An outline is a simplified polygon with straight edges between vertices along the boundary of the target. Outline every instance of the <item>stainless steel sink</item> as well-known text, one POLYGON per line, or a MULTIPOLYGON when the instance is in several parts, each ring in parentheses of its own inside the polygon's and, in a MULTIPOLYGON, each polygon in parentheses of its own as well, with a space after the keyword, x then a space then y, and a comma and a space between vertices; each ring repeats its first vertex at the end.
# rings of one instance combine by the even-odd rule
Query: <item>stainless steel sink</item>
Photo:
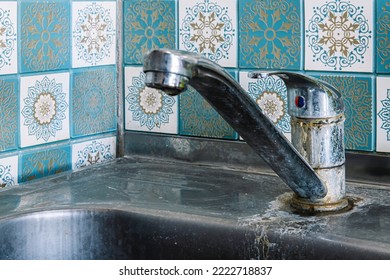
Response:
POLYGON ((0 191, 0 259, 246 259, 390 259, 390 190, 386 187, 348 183, 348 195, 358 199, 355 206, 349 211, 330 215, 304 216, 294 213, 287 202, 291 193, 276 176, 267 172, 256 173, 224 167, 219 168, 196 164, 145 158, 121 158, 109 164, 90 168, 77 172, 62 174, 0 191))
POLYGON ((236 259, 249 258, 248 246, 245 235, 245 230, 229 225, 192 220, 191 221, 173 217, 154 216, 115 210, 58 210, 29 213, 6 219, 0 221, 0 259, 236 259))

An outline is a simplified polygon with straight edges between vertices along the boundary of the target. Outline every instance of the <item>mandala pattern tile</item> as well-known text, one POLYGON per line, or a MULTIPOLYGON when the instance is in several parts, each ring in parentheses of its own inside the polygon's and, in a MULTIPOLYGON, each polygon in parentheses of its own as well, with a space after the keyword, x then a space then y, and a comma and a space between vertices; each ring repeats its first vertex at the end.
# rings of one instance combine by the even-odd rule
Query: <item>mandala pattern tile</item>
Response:
POLYGON ((177 134, 178 132, 178 97, 173 97, 166 94, 159 90, 144 86, 145 75, 142 71, 142 67, 125 67, 125 128, 129 130, 148 131, 153 132, 177 134))
POLYGON ((240 22, 239 27, 239 43, 240 67, 274 69, 284 69, 297 70, 301 69, 302 60, 301 49, 301 0, 268 0, 264 1, 248 0, 240 0, 239 15, 240 22))
POLYGON ((74 1, 72 7, 72 67, 82 67, 115 64, 116 54, 116 2, 112 1, 100 2, 78 2, 74 1))
POLYGON ((373 151, 375 147, 374 119, 375 101, 373 84, 373 78, 369 76, 355 76, 333 75, 321 75, 317 77, 329 83, 339 90, 343 97, 345 108, 345 141, 346 149, 353 150, 373 151))
POLYGON ((237 67, 237 62, 237 1, 235 0, 200 0, 196 1, 190 0, 181 0, 179 4, 179 49, 199 53, 224 67, 237 67))
POLYGON ((262 110, 281 132, 289 139, 291 139, 291 130, 290 117, 288 113, 287 100, 287 89, 285 83, 280 78, 272 76, 256 79, 248 77, 248 72, 240 72, 239 80, 242 87, 247 91, 250 96, 259 106, 262 110))
POLYGON ((71 169, 71 154, 70 147, 57 147, 59 148, 49 149, 30 153, 22 154, 21 159, 20 182, 25 182, 30 180, 39 178, 63 172, 71 169))
POLYGON ((205 137, 215 138, 234 139, 238 138, 237 134, 233 129, 211 106, 196 90, 191 87, 180 95, 180 107, 179 127, 181 135, 205 137))
POLYGON ((377 31, 376 35, 377 37, 376 41, 377 45, 377 73, 390 73, 390 13, 390 1, 386 0, 377 0, 377 31))
POLYGON ((10 157, 0 158, 0 190, 3 188, 13 186, 18 184, 18 156, 12 156, 10 157))
POLYGON ((90 165, 106 162, 112 160, 116 157, 116 137, 107 137, 109 138, 97 139, 93 140, 75 144, 72 145, 72 169, 77 170, 90 165))
POLYGON ((42 2, 22 1, 20 5, 21 10, 20 15, 21 29, 20 33, 21 69, 22 72, 28 72, 54 70, 61 69, 68 69, 70 65, 70 5, 69 1, 42 2))
POLYGON ((69 138, 69 73, 58 73, 54 74, 31 76, 27 76, 21 77, 20 86, 20 143, 21 147, 31 146, 41 144, 67 139, 69 138))
POLYGON ((344 71, 365 72, 372 72, 374 64, 373 54, 374 50, 374 1, 360 0, 352 0, 348 1, 338 0, 329 1, 315 0, 305 0, 305 69, 310 70, 344 71))
POLYGON ((75 70, 73 74, 72 85, 72 100, 71 104, 72 108, 72 136, 77 137, 117 130, 116 129, 116 71, 115 67, 104 67, 104 68, 81 70, 75 70))
POLYGON ((127 64, 142 64, 144 55, 151 49, 160 48, 176 48, 175 31, 175 1, 170 0, 166 1, 148 1, 139 0, 135 1, 124 1, 123 7, 124 11, 124 62, 127 64))
POLYGON ((382 152, 390 152, 390 77, 377 77, 377 151, 382 152))
POLYGON ((0 13, 0 75, 7 74, 12 74, 17 73, 17 2, 15 1, 10 2, 1 2, 0 13))
POLYGON ((17 96, 18 92, 18 82, 17 77, 7 76, 0 76, 0 129, 1 133, 0 142, 0 152, 9 150, 17 148, 18 116, 18 100, 17 96))

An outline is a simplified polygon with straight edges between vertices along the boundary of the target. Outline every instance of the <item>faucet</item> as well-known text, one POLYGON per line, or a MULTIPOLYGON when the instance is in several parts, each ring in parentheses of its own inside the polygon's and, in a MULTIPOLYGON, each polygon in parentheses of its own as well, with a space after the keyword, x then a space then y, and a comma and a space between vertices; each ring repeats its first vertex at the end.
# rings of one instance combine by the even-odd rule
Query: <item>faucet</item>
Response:
POLYGON ((340 93, 332 86, 317 79, 302 74, 286 72, 252 72, 248 75, 252 78, 260 78, 268 76, 277 76, 285 82, 287 88, 288 102, 288 111, 291 116, 291 143, 276 127, 244 89, 219 65, 198 54, 177 50, 157 49, 149 52, 145 57, 143 69, 145 73, 145 82, 146 86, 162 90, 170 95, 176 95, 186 90, 187 86, 191 86, 208 101, 211 105, 238 133, 246 142, 274 171, 294 192, 290 202, 293 208, 300 211, 313 213, 320 212, 338 211, 347 207, 349 203, 346 197, 344 164, 345 160, 344 137, 344 107, 340 93))

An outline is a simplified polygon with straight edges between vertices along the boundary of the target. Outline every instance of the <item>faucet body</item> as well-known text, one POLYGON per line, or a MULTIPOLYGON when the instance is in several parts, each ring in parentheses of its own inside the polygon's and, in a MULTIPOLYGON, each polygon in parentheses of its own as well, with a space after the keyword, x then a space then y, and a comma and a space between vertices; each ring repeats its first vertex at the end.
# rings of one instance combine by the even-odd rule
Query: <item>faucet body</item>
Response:
POLYGON ((344 208, 349 204, 345 198, 345 166, 344 123, 345 119, 344 114, 344 106, 341 95, 333 86, 325 82, 305 75, 288 72, 273 72, 269 73, 259 72, 252 72, 248 74, 250 78, 260 78, 274 75, 282 79, 286 85, 287 89, 288 105, 288 112, 291 117, 291 143, 310 165, 327 188, 327 194, 322 200, 324 205, 320 206, 313 205, 312 202, 300 197, 294 199, 292 203, 297 207, 309 209, 315 207, 320 209, 324 208, 344 208))
MULTIPOLYGON (((296 208, 311 211, 325 211, 338 210, 345 207, 345 183, 342 179, 342 185, 335 188, 337 184, 328 182, 333 173, 340 173, 340 179, 344 176, 343 168, 344 160, 343 127, 343 114, 338 111, 343 111, 342 104, 335 112, 335 116, 322 117, 320 122, 316 123, 314 118, 304 118, 300 115, 292 118, 298 120, 292 124, 292 138, 295 148, 279 131, 273 123, 262 111, 256 103, 240 85, 221 67, 215 63, 199 55, 182 51, 161 49, 152 51, 145 57, 144 67, 145 77, 145 84, 150 87, 164 90, 168 94, 175 95, 184 91, 189 84, 206 99, 211 105, 239 134, 254 151, 263 159, 295 193, 292 205, 296 208), (327 152, 323 150, 329 145, 328 136, 332 138, 332 142, 340 155, 334 156, 326 156, 327 152), (322 152, 317 156, 316 150, 308 152, 312 148, 316 149, 317 145, 322 152), (324 140, 319 144, 318 137, 324 140), (320 129, 311 129, 318 126, 320 129), (333 118, 339 121, 334 122, 333 118), (343 169, 338 171, 334 169, 343 169)), ((302 93, 299 93, 307 76, 296 74, 302 83, 293 82, 288 73, 281 72, 277 73, 252 73, 253 77, 260 75, 277 75, 286 81, 287 88, 291 89, 289 96, 299 96, 297 102, 306 103, 310 98, 302 93)), ((320 83, 321 88, 326 86, 320 83)), ((310 78, 310 82, 315 81, 310 78)), ((301 114, 303 110, 298 110, 301 114)))

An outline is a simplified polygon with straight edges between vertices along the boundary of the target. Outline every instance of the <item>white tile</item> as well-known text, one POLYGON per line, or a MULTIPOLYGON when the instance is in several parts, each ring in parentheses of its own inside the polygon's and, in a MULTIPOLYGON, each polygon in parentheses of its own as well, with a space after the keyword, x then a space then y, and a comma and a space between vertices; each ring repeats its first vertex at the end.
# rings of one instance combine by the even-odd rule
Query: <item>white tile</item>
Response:
POLYGON ((239 76, 240 85, 248 92, 251 97, 259 106, 262 110, 272 121, 277 128, 285 135, 287 139, 291 140, 291 131, 290 116, 287 111, 288 110, 287 103, 287 89, 285 83, 279 78, 274 76, 270 76, 266 78, 260 79, 248 78, 248 73, 250 72, 242 71, 239 76))
POLYGON ((236 67, 238 63, 237 52, 237 39, 238 35, 237 30, 237 0, 215 0, 211 1, 205 0, 198 1, 188 0, 181 0, 179 3, 179 49, 199 53, 224 67, 236 67))
POLYGON ((142 67, 125 67, 125 129, 130 130, 177 134, 178 132, 178 96, 173 97, 166 94, 159 90, 146 87, 144 83, 145 75, 142 71, 142 67))
POLYGON ((94 2, 84 2, 72 1, 72 65, 74 68, 91 66, 115 64, 116 58, 116 24, 117 20, 116 13, 116 1, 94 2))
POLYGON ((377 77, 377 138, 377 152, 390 152, 390 77, 377 77))
POLYGON ((17 28, 17 1, 6 1, 1 3, 0 8, 0 75, 7 74, 12 74, 17 73, 17 67, 18 63, 17 58, 17 28))
POLYGON ((0 189, 6 187, 12 186, 18 184, 18 156, 12 156, 10 157, 0 158, 0 189))
POLYGON ((304 49, 305 57, 305 70, 335 71, 372 72, 374 64, 374 58, 373 54, 374 50, 374 0, 329 1, 317 0, 305 0, 305 45, 304 49))
POLYGON ((77 170, 90 165, 106 162, 115 159, 116 155, 116 137, 106 137, 108 138, 97 139, 80 143, 74 144, 72 146, 72 169, 77 170))
POLYGON ((21 147, 31 146, 41 144, 67 139, 69 138, 69 73, 58 73, 52 74, 20 77, 20 141, 21 147))

